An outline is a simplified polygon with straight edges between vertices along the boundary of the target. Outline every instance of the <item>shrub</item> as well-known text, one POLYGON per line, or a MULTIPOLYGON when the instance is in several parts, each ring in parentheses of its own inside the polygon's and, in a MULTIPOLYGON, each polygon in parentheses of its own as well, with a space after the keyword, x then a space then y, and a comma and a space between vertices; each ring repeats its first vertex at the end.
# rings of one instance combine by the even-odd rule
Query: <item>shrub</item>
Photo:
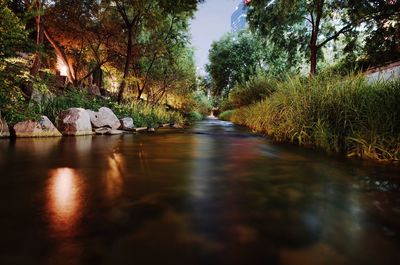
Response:
POLYGON ((260 74, 250 78, 250 80, 241 84, 237 84, 231 92, 229 96, 229 100, 234 107, 237 108, 253 104, 260 101, 269 96, 276 91, 276 85, 277 81, 274 79, 260 74))
POLYGON ((232 117, 233 113, 234 115, 235 110, 228 110, 223 112, 219 115, 219 119, 227 121, 231 121, 232 117))

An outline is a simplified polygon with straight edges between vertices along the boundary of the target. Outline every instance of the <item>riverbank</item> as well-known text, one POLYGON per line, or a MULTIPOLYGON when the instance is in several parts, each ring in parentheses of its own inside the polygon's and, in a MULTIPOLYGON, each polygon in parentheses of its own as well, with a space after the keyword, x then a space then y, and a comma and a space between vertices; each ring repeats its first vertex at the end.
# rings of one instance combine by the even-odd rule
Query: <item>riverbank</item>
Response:
POLYGON ((279 142, 290 142, 301 146, 322 149, 330 153, 342 153, 350 157, 357 157, 379 161, 396 162, 400 161, 400 81, 367 83, 362 77, 319 77, 311 80, 298 78, 276 83, 276 92, 262 101, 251 105, 241 107, 235 110, 222 113, 220 117, 238 124, 246 126, 255 131, 267 134, 279 142))
POLYGON ((32 100, 28 103, 23 102, 18 105, 5 104, 0 110, 0 137, 6 138, 11 137, 56 137, 64 135, 71 136, 97 134, 106 134, 110 135, 135 132, 136 131, 145 131, 154 132, 155 128, 166 127, 180 128, 203 118, 204 116, 193 109, 186 111, 169 108, 163 105, 152 105, 145 102, 134 100, 120 104, 110 98, 99 97, 78 89, 71 89, 60 95, 54 95, 48 94, 43 96, 37 101, 32 100))

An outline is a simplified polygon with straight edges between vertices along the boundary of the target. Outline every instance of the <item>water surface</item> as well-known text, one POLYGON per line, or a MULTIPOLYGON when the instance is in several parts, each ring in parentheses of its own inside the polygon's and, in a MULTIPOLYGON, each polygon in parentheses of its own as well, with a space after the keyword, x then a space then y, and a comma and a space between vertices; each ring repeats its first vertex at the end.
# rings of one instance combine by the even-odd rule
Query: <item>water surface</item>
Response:
POLYGON ((400 181, 398 169, 336 158, 314 151, 289 146, 273 144, 270 140, 250 133, 245 129, 217 120, 206 120, 187 130, 161 130, 155 134, 47 139, 34 139, 0 140, 0 264, 150 264, 379 264, 399 264, 400 255, 400 181))

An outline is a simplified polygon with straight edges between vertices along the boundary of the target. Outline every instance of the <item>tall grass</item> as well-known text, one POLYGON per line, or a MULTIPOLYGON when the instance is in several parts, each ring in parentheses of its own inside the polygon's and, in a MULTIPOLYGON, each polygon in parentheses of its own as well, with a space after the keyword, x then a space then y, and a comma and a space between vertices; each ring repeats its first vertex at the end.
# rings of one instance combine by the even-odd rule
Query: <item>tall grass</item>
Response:
POLYGON ((389 82, 368 83, 360 76, 337 77, 333 76, 321 76, 313 79, 293 78, 283 82, 276 83, 277 91, 261 102, 237 110, 232 116, 232 121, 249 127, 253 129, 270 135, 278 141, 289 141, 300 145, 321 148, 330 152, 336 152, 345 153, 350 156, 356 156, 381 160, 400 160, 400 80, 389 82))

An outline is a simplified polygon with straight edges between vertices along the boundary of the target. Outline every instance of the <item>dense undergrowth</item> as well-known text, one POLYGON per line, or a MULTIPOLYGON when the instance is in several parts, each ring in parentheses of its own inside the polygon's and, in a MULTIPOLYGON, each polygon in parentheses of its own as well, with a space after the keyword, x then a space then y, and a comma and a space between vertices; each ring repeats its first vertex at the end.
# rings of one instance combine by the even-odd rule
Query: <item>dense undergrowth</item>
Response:
POLYGON ((33 120, 38 119, 40 115, 44 115, 54 122, 61 111, 70 108, 82 108, 86 109, 97 110, 101 107, 109 107, 119 117, 129 117, 133 118, 135 126, 140 127, 156 127, 161 124, 170 123, 176 123, 182 125, 190 123, 203 118, 204 115, 195 110, 191 110, 187 112, 168 109, 167 105, 152 105, 142 101, 134 101, 118 104, 115 100, 97 97, 88 93, 85 89, 78 89, 69 89, 60 95, 53 95, 41 99, 39 103, 34 101, 26 102, 22 94, 18 89, 12 92, 12 97, 8 94, 0 93, 0 100, 2 104, 1 112, 3 117, 11 124, 25 120, 33 120))
POLYGON ((224 118, 228 117, 233 122, 247 126, 256 131, 266 133, 278 141, 292 142, 299 145, 320 148, 329 152, 344 153, 348 155, 378 160, 395 161, 400 159, 400 81, 368 83, 362 76, 350 76, 344 77, 322 75, 313 79, 297 77, 274 83, 276 91, 260 102, 239 108, 232 113, 223 113, 224 118))

